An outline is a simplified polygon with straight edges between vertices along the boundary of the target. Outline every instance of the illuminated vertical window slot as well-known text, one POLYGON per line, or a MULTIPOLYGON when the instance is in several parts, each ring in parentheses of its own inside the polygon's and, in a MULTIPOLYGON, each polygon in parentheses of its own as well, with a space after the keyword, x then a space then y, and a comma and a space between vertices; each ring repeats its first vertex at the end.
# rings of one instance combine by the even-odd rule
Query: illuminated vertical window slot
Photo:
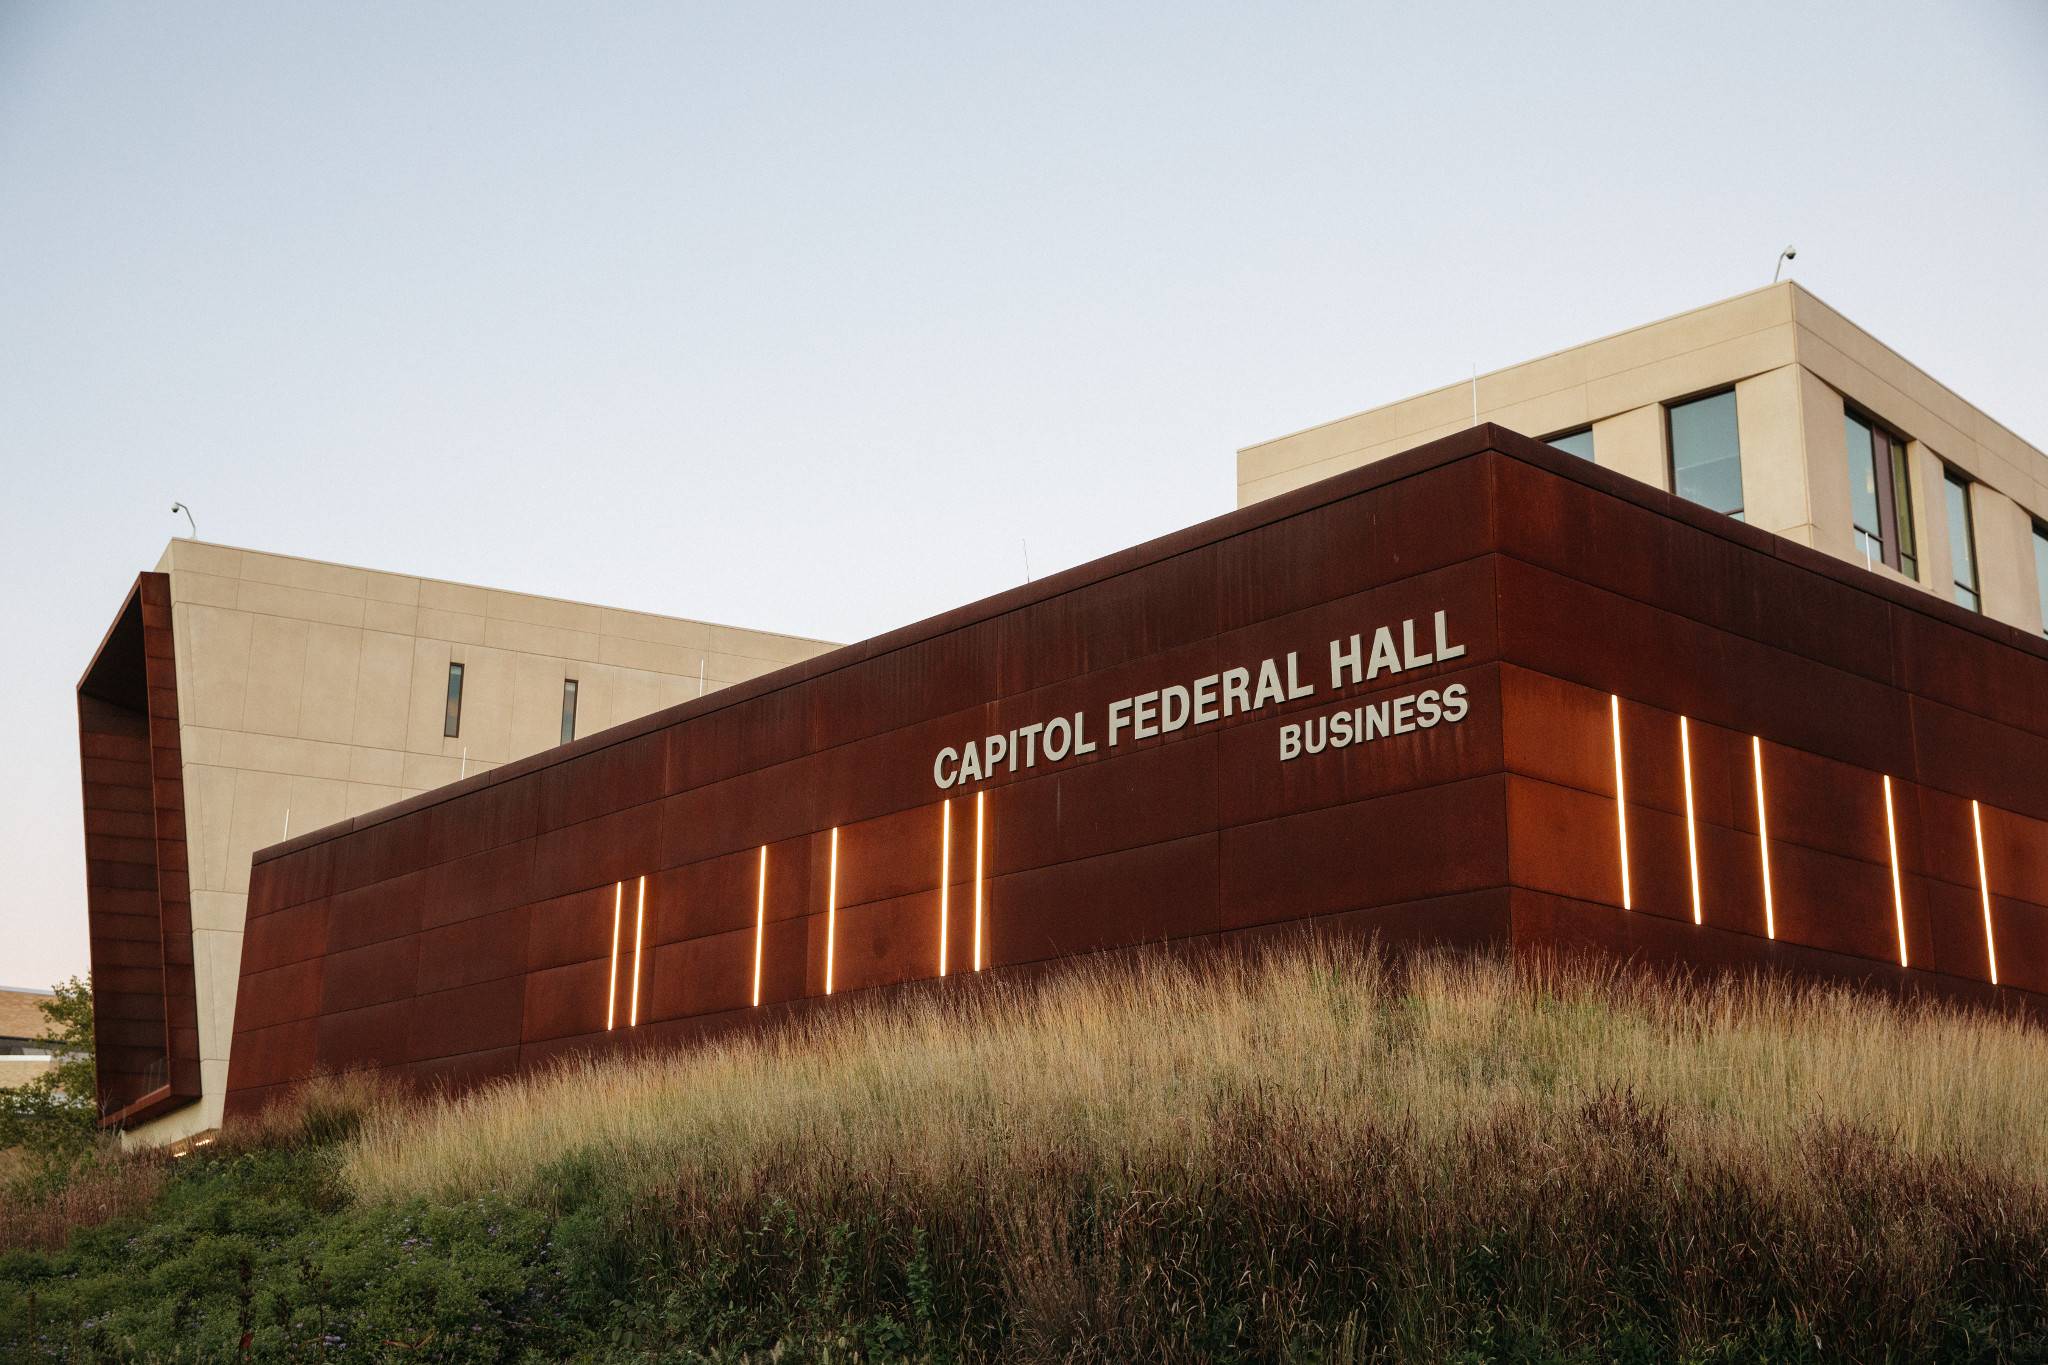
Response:
POLYGON ((976 972, 982 971, 984 963, 984 894, 983 881, 985 834, 985 791, 976 796, 976 834, 974 868, 974 952, 973 967, 976 972))
POLYGON ((1618 695, 1610 695, 1616 793, 1617 823, 1619 844, 1622 903, 1624 909, 1632 909, 1625 788, 1623 773, 1622 729, 1618 695))
POLYGON ((942 848, 939 893, 940 922, 939 927, 938 975, 942 979, 947 975, 948 963, 950 856, 950 801, 945 799, 942 803, 942 848))
POLYGON ((629 1027, 637 1027, 638 1000, 640 992, 642 947, 644 935, 645 893, 645 875, 638 879, 635 941, 633 953, 633 978, 630 995, 629 1014, 629 1027))
POLYGON ((757 932, 754 958, 752 1004, 757 1008, 761 1002, 763 948, 765 933, 765 890, 768 859, 768 850, 765 844, 760 847, 757 889, 757 932))
POLYGON ((1691 895, 1694 921, 1697 926, 1703 924, 1703 913, 1696 832, 1692 769, 1690 758, 1689 725, 1687 718, 1681 715, 1680 722, 1682 768, 1685 787, 1686 826, 1688 846, 1691 895))
POLYGON ((623 881, 615 883, 614 922, 608 976, 607 1031, 614 1029, 617 986, 616 981, 621 934, 623 881))
POLYGON ((1760 855, 1767 938, 1775 939, 1774 904, 1770 865, 1763 764, 1760 737, 1752 736, 1752 743, 1760 855))
POLYGON ((1884 775, 1883 782, 1888 841, 1900 963, 1903 968, 1909 965, 1903 902, 1902 882, 1899 864, 1892 787, 1889 775, 1884 775))
POLYGON ((828 996, 833 994, 836 938, 836 884, 839 837, 838 826, 831 830, 830 857, 828 884, 828 903, 827 954, 825 972, 824 992, 828 996))
POLYGON ((1998 985, 1998 972, 1992 914, 1992 905, 1988 887, 1988 875, 1979 802, 1972 800, 1972 811, 1976 850, 1990 983, 1998 985))

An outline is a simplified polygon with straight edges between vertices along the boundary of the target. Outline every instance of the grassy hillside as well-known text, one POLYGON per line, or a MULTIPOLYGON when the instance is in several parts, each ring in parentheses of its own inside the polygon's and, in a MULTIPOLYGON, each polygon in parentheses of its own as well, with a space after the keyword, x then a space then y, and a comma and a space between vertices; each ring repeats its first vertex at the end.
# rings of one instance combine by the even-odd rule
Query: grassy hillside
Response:
POLYGON ((1098 968, 1029 991, 981 981, 888 1011, 850 1008, 806 1030, 683 1056, 581 1064, 439 1104, 385 1102, 350 1082, 181 1162, 114 1161, 16 1193, 1 1212, 0 1351, 6 1359, 861 1360, 2048 1360, 2048 1038, 2011 1022, 1753 982, 1683 988, 1626 974, 1516 969, 1495 960, 1429 960, 1397 975, 1361 951, 1321 944, 1231 965, 1098 968))

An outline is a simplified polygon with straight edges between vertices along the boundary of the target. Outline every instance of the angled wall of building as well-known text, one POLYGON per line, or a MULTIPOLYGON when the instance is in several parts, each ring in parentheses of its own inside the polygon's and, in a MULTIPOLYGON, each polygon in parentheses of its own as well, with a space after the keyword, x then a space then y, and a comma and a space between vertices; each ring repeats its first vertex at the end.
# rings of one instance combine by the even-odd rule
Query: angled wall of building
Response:
POLYGON ((175 652, 170 589, 165 574, 141 574, 77 688, 98 1101, 104 1125, 133 1125, 192 1104, 202 1095, 199 1013, 195 981, 175 652))
POLYGON ((373 1067, 398 1084, 464 1086, 576 1055, 679 1046, 977 972, 1032 974, 1077 957, 1170 943, 1192 952, 1300 929, 1536 952, 1585 945, 1700 967, 1764 967, 2044 1014, 2048 991, 2048 642, 1491 426, 1360 469, 257 854, 227 1111, 259 1111, 321 1068, 373 1067))
MULTIPOLYGON (((178 791, 178 896, 167 901, 169 970, 183 977, 157 996, 188 1022, 173 1029, 175 1065, 115 1053, 127 1031, 144 1032, 146 1020, 123 1023, 102 1045, 113 1066, 171 1066, 181 1079, 166 1101, 145 1112, 103 1105, 139 1141, 164 1142, 218 1126, 229 1063, 251 853, 285 837, 326 826, 742 680, 832 647, 824 642, 180 539, 171 542, 146 583, 161 597, 160 701, 177 711, 157 718, 158 793, 178 791), (450 712, 451 674, 460 667, 461 706, 450 712)), ((81 688, 81 736, 87 755, 87 840, 109 849, 107 823, 139 814, 145 792, 118 788, 115 765, 143 782, 144 716, 134 693, 118 706, 81 688)), ((139 879, 140 869, 91 857, 96 905, 155 892, 106 882, 139 879)), ((95 928, 95 979, 107 991, 153 964, 102 962, 95 928)))

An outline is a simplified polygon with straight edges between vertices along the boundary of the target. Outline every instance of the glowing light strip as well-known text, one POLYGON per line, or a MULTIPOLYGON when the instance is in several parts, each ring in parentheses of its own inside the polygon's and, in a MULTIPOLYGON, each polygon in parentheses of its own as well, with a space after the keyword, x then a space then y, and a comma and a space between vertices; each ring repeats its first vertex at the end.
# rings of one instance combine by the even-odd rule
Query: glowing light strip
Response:
POLYGON ((833 827, 831 834, 830 869, 828 884, 828 934, 824 992, 828 997, 833 993, 836 937, 836 881, 838 857, 839 827, 833 827))
POLYGON ((620 943, 623 882, 619 881, 615 886, 614 922, 608 979, 607 1031, 613 1030, 615 1024, 616 988, 616 978, 620 943))
POLYGON ((1618 695, 1610 694, 1614 757, 1617 821, 1619 839, 1622 904, 1624 909, 1632 909, 1625 790, 1623 771, 1622 729, 1618 695))
POLYGON ((1763 765, 1760 738, 1753 735, 1752 742, 1760 852, 1767 937, 1775 940, 1774 904, 1770 866, 1763 765))
POLYGON ((943 978, 947 975, 948 959, 950 860, 950 799, 942 802, 942 849, 939 904, 940 912, 938 966, 938 977, 943 978))
POLYGON ((1909 966, 1903 903, 1903 895, 1897 848, 1896 829, 1891 782, 1888 774, 1883 776, 1883 787, 1887 825, 1887 832, 1899 949, 1899 960, 1902 967, 1909 966))
POLYGON ((644 922, 646 894, 645 875, 638 879, 636 918, 636 931, 633 958, 633 979, 630 997, 629 1027, 637 1027, 638 1002, 640 993, 642 945, 644 936, 644 922))
POLYGON ((757 892, 757 935, 754 962, 752 1003, 757 1008, 761 1002, 763 947, 765 932, 765 892, 768 858, 768 850, 765 844, 760 847, 758 887, 757 892))
POLYGON ((1979 803, 1972 799, 1972 809, 1976 851, 1980 882, 1980 893, 1982 904, 1990 983, 1995 986, 1999 983, 1992 914, 1992 905, 1988 887, 1988 876, 1979 803))
POLYGON ((984 891, 983 884, 985 817, 985 791, 976 795, 976 837, 974 867, 974 950, 973 967, 976 972, 983 970, 984 960, 984 891))
POLYGON ((1680 716, 1682 770, 1685 787, 1686 826, 1689 860, 1690 882, 1694 922, 1696 926, 1704 924, 1695 820, 1695 811, 1689 739, 1689 725, 1686 717, 1680 716))

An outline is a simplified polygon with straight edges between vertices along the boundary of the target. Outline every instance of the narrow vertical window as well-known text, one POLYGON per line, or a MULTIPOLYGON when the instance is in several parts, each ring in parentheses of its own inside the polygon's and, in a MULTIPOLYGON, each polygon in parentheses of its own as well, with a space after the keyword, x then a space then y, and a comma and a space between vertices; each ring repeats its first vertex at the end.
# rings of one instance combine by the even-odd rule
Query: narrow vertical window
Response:
POLYGON ((578 689, 578 681, 574 679, 566 679, 564 683, 561 714, 560 743, 566 744, 575 738, 578 689))
POLYGON ((2048 636, 2048 525, 2035 521, 2032 528, 2032 537, 2038 598, 2043 618, 2043 633, 2048 636))
POLYGON ((1588 427, 1551 436, 1546 443, 1557 449, 1589 461, 1594 461, 1594 444, 1592 428, 1588 427))
POLYGON ((1944 478, 1955 600, 1971 610, 1981 612, 1982 606, 1968 482, 1950 470, 1944 478))
POLYGON ((1667 410, 1673 491, 1682 497, 1741 520, 1744 510, 1736 395, 1732 389, 1670 406, 1667 410))
POLYGON ((1855 549, 1873 563, 1882 563, 1909 578, 1918 578, 1907 446, 1904 440, 1850 410, 1845 413, 1845 432, 1855 549))
POLYGON ((457 662, 449 664, 444 725, 444 737, 459 737, 462 703, 464 664, 457 662))

